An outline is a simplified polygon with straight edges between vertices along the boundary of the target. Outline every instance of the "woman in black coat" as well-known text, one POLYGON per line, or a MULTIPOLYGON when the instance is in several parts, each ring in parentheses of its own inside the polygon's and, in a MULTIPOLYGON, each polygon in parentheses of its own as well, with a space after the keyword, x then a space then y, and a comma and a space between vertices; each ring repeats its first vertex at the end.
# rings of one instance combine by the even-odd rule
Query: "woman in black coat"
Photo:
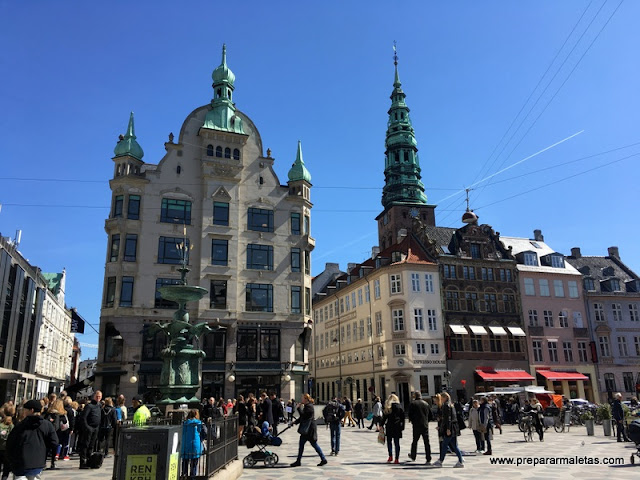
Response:
POLYGON ((357 398, 357 402, 354 406, 354 411, 358 428, 364 428, 364 406, 361 398, 357 398))
POLYGON ((296 461, 289 466, 294 467, 301 466, 301 460, 303 453, 305 443, 308 441, 322 459, 318 466, 322 466, 327 464, 327 460, 317 442, 317 426, 315 420, 315 415, 313 405, 313 400, 309 394, 304 394, 301 401, 301 404, 298 408, 299 417, 292 424, 299 424, 298 432, 300 435, 298 456, 296 461))
POLYGON ((238 415, 238 438, 241 439, 245 428, 248 422, 248 411, 247 406, 242 395, 239 395, 238 399, 233 408, 233 413, 238 415))
POLYGON ((381 425, 385 427, 385 432, 389 456, 387 462, 389 463, 394 461, 395 465, 399 463, 400 445, 400 438, 402 438, 402 432, 405 427, 405 418, 404 411, 400 403, 398 397, 394 394, 390 394, 385 404, 381 425), (393 456, 392 441, 395 446, 395 462, 393 456))

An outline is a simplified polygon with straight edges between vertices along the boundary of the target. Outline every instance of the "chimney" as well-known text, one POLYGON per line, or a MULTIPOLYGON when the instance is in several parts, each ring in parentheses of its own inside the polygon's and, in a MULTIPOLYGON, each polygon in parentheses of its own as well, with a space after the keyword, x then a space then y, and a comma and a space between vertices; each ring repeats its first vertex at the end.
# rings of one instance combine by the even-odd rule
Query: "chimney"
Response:
POLYGON ((577 259, 580 258, 581 258, 581 252, 580 247, 572 247, 571 250, 571 256, 577 259))
POLYGON ((371 258, 374 259, 380 254, 380 248, 379 246, 376 246, 372 247, 372 253, 371 258))
POLYGON ((348 263, 347 266, 347 273, 350 273, 357 265, 357 263, 348 263))
POLYGON ((544 242, 544 238, 542 234, 542 231, 538 229, 534 230, 534 240, 544 242))
POLYGON ((608 248, 608 254, 610 257, 614 257, 619 260, 620 260, 619 250, 617 246, 612 246, 608 248))

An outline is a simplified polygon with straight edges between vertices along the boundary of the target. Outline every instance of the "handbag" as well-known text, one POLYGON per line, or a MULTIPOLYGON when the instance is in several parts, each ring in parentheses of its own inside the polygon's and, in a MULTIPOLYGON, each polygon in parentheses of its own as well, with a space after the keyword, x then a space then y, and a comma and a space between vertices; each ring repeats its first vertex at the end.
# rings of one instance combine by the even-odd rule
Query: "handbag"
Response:
POLYGON ((385 435, 384 428, 382 428, 379 430, 378 437, 378 443, 383 444, 385 443, 385 435))
POLYGON ((479 432, 484 434, 485 433, 487 432, 487 426, 485 424, 481 423, 480 425, 479 423, 478 430, 479 432))
POLYGON ((300 426, 297 432, 303 435, 308 435, 310 430, 311 424, 311 419, 304 421, 300 423, 300 426))

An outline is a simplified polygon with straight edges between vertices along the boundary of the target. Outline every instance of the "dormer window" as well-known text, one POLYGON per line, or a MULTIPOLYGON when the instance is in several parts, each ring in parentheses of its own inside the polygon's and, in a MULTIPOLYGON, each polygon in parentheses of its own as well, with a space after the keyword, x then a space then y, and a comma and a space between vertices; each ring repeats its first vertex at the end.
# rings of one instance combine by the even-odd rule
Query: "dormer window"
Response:
POLYGON ((530 252, 525 252, 524 255, 524 264, 528 266, 538 266, 538 261, 536 253, 530 252))
POLYGON ((606 267, 602 269, 602 275, 606 277, 609 277, 614 275, 614 271, 613 267, 606 267))
POLYGON ((564 268, 564 260, 563 256, 559 255, 552 255, 550 256, 551 260, 551 266, 554 268, 564 268))
POLYGON ((626 283, 626 291, 629 292, 636 293, 640 292, 640 280, 632 280, 627 282, 626 283))
POLYGON ((394 251, 391 255, 392 262, 395 263, 400 262, 402 259, 402 253, 398 251, 394 251))
POLYGON ((601 291, 604 292, 614 292, 621 291, 619 279, 615 278, 611 278, 603 281, 601 281, 601 291))
POLYGON ((585 278, 584 281, 584 289, 588 291, 594 291, 596 290, 595 286, 595 282, 593 278, 585 278))
POLYGON ((480 245, 476 243, 471 243, 470 246, 470 250, 471 258, 476 259, 480 259, 481 257, 481 252, 480 245))

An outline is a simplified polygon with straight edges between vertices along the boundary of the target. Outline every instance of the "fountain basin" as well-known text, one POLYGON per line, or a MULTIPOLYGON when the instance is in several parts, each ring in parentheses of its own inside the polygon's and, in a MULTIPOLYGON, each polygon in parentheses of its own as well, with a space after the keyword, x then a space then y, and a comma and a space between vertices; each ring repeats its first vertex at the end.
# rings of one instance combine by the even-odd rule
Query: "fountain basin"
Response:
POLYGON ((192 301, 197 301, 204 297, 208 292, 208 290, 202 287, 197 286, 179 285, 170 285, 161 287, 158 290, 164 299, 180 303, 184 303, 192 301))

